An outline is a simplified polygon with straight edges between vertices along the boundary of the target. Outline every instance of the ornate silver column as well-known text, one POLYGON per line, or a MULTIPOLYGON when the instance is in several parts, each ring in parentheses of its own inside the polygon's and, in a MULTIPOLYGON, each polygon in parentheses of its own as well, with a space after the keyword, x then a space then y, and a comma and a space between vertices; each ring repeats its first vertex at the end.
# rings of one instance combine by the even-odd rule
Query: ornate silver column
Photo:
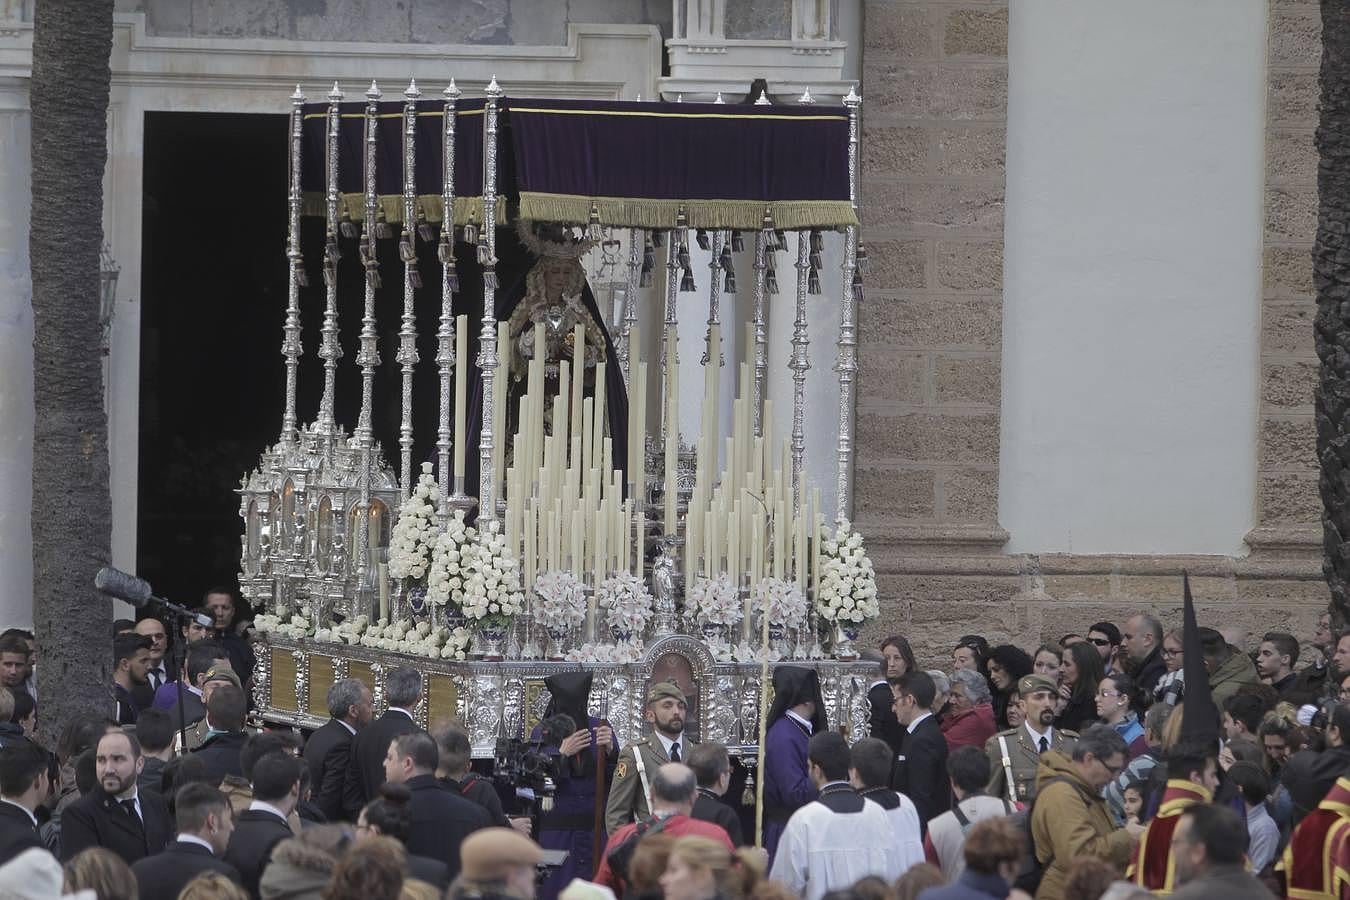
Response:
POLYGON ((793 515, 799 514, 805 488, 803 483, 804 471, 805 430, 804 426, 806 373, 810 368, 808 349, 809 345, 807 303, 810 263, 810 231, 802 230, 797 232, 797 268, 796 308, 789 366, 793 374, 793 408, 791 440, 793 491, 793 515))
POLYGON ((711 259, 709 265, 710 278, 709 291, 709 310, 705 340, 705 352, 701 362, 704 367, 715 362, 720 368, 722 364, 720 349, 711 347, 712 326, 716 324, 720 326, 720 291, 721 287, 720 256, 725 243, 725 235, 721 229, 710 232, 710 249, 711 259), (714 349, 719 350, 716 359, 712 355, 714 349))
POLYGON ((373 462, 373 432, 371 423, 373 400, 373 376, 380 363, 375 313, 375 291, 380 285, 375 231, 377 198, 376 175, 377 155, 378 103, 383 95, 373 80, 366 94, 367 100, 364 127, 364 207, 360 253, 365 273, 363 314, 359 348, 356 359, 362 374, 361 407, 355 432, 360 448, 359 548, 357 553, 355 582, 359 593, 364 590, 370 577, 369 520, 371 470, 373 462))
MULTIPOLYGON (((629 230, 629 257, 622 317, 620 338, 616 349, 623 375, 625 388, 629 389, 631 382, 631 367, 635 361, 630 360, 629 347, 629 337, 632 327, 637 323, 637 296, 640 278, 644 237, 642 229, 633 228, 629 230)), ((631 409, 631 396, 629 399, 631 409)))
POLYGON ((763 411, 764 389, 767 372, 766 305, 767 231, 762 228, 755 233, 754 254, 753 317, 754 336, 753 405, 753 426, 755 436, 765 437, 766 445, 772 442, 773 435, 763 435, 763 411))
POLYGON ((498 361, 495 309, 495 299, 497 284, 495 247, 499 103, 504 93, 494 75, 486 89, 486 101, 484 113, 483 233, 478 255, 483 266, 484 297, 480 333, 480 349, 478 362, 481 373, 482 415, 480 449, 479 522, 485 524, 496 520, 497 515, 495 495, 496 479, 492 459, 495 436, 493 432, 494 398, 493 391, 498 361))
MULTIPOLYGON (((853 504, 854 435, 856 419, 856 375, 858 368, 857 331, 857 315, 861 289, 858 270, 858 227, 852 226, 845 231, 845 251, 842 266, 842 294, 840 306, 840 327, 835 368, 839 382, 839 411, 837 457, 837 523, 851 517, 853 504)), ((849 111, 848 164, 851 202, 856 214, 859 208, 858 193, 858 172, 861 98, 852 87, 843 101, 849 111)))
POLYGON ((340 254, 338 246, 338 212, 339 200, 338 185, 340 104, 344 96, 336 81, 328 95, 325 148, 326 164, 326 237, 323 270, 326 298, 319 353, 324 365, 324 381, 317 419, 318 429, 323 438, 324 456, 331 461, 333 457, 335 430, 334 409, 335 376, 338 359, 342 356, 338 338, 337 315, 337 267, 340 254))
POLYGON ((416 101, 421 97, 415 81, 411 80, 404 92, 403 133, 403 218, 400 242, 400 255, 404 264, 403 307, 399 349, 395 358, 402 370, 400 445, 400 482, 403 498, 410 496, 415 478, 412 468, 413 431, 412 420, 412 392, 414 367, 417 362, 415 314, 415 289, 417 285, 416 234, 414 227, 416 213, 415 162, 416 101))
MULTIPOLYGON (((451 377, 455 363, 455 322, 453 312, 453 295, 459 289, 454 252, 454 193, 457 102, 461 94, 453 79, 443 91, 443 171, 442 208, 443 214, 438 254, 442 267, 442 300, 438 334, 438 352, 436 357, 440 380, 438 443, 438 475, 441 494, 438 516, 443 523, 448 519, 450 512, 452 440, 464 439, 452 433, 452 408, 451 377)), ((462 494, 463 484, 455 484, 454 491, 462 494)))
POLYGON ((283 330, 282 354, 285 361, 285 393, 281 440, 287 447, 295 443, 297 435, 296 405, 298 360, 302 353, 299 291, 305 280, 300 242, 301 194, 301 147, 305 96, 298 84, 291 98, 288 188, 288 238, 287 255, 289 268, 287 313, 283 330))

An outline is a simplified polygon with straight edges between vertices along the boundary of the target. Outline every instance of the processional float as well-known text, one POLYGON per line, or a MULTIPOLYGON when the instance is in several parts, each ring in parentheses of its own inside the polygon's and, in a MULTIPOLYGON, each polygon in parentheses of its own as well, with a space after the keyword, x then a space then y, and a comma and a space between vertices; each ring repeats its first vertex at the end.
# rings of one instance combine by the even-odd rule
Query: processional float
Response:
POLYGON ((642 735, 642 697, 649 680, 677 680, 690 697, 689 728, 699 740, 719 741, 753 765, 770 667, 792 662, 818 669, 830 723, 855 737, 866 734, 872 665, 856 662, 856 628, 877 613, 873 569, 845 515, 851 504, 858 306, 865 253, 858 242, 857 187, 860 100, 851 90, 842 107, 800 103, 708 104, 508 98, 493 78, 480 98, 465 98, 452 80, 436 99, 423 98, 414 82, 392 103, 372 82, 363 102, 348 102, 337 84, 320 104, 293 93, 289 129, 289 286, 282 344, 285 384, 280 438, 241 481, 241 586, 267 639, 254 680, 256 706, 267 720, 314 727, 326 719, 325 691, 339 677, 362 677, 382 707, 384 671, 414 665, 427 677, 421 724, 456 715, 470 732, 475 756, 490 756, 498 739, 526 737, 547 703, 546 676, 582 667, 595 671, 591 712, 609 718, 623 743, 642 735), (811 303, 838 305, 838 415, 810 411, 810 428, 836 427, 837 512, 829 523, 805 466, 811 303), (314 422, 303 425, 297 413, 302 294, 310 284, 300 234, 305 216, 323 217, 322 389, 314 422), (335 401, 342 354, 338 262, 354 251, 362 266, 359 414, 350 433, 338 422, 335 401), (707 298, 701 430, 680 443, 677 330, 683 312, 707 298), (778 447, 768 388, 768 309, 793 296, 791 435, 778 447), (381 375, 398 385, 398 449, 392 466, 375 440, 381 366, 377 300, 402 280, 395 362, 381 375), (737 256, 752 267, 753 312, 744 364, 728 366, 723 355, 722 299, 736 291, 737 256), (439 405, 433 452, 417 458, 413 375, 434 366, 439 405), (623 271, 621 307, 600 311, 580 260, 596 253, 623 271), (519 240, 535 263, 522 280, 502 284, 501 239, 519 240), (418 311, 438 303, 435 359, 418 359, 418 311), (824 232, 844 233, 838 283, 823 268, 824 232), (640 291, 663 277, 659 323, 643 316, 640 291), (724 367, 736 390, 729 424, 718 410, 724 367), (690 243, 710 255, 707 276, 696 274, 690 243), (380 249, 393 243, 398 261, 381 264, 380 249), (780 264, 796 274, 779 291, 780 264))

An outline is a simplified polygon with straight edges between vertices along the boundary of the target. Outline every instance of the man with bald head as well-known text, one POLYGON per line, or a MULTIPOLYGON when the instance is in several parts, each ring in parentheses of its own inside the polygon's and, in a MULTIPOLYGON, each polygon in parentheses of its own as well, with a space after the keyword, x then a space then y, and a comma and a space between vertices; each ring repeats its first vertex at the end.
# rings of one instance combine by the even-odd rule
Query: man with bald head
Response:
POLYGON ((132 692, 133 698, 141 709, 148 709, 153 705, 156 692, 174 676, 168 670, 165 659, 167 647, 167 632, 162 622, 151 615, 136 622, 134 630, 136 634, 149 638, 151 642, 146 673, 146 682, 133 686, 132 692))
POLYGON ((1140 613, 1128 619, 1122 637, 1122 645, 1127 655, 1128 667, 1145 702, 1151 702, 1155 686, 1167 669, 1161 655, 1164 634, 1161 622, 1151 615, 1140 613))
POLYGON ((657 769, 651 780, 652 810, 648 816, 619 828, 609 839, 595 882, 610 887, 618 896, 623 894, 627 864, 638 841, 647 834, 659 832, 673 836, 697 835, 709 838, 723 844, 729 852, 734 852, 734 847, 726 831, 720 825, 692 818, 692 812, 697 796, 697 781, 693 770, 681 763, 665 763, 657 769))

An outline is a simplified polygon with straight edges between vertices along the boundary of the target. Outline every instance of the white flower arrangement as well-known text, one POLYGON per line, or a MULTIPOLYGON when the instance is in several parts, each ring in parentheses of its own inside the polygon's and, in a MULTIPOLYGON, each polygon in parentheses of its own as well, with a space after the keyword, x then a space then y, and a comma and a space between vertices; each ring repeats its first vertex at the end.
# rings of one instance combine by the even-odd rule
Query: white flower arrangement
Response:
POLYGON ((467 526, 464 510, 455 510, 447 521, 445 530, 438 535, 433 544, 427 583, 427 602, 434 606, 442 606, 449 602, 459 607, 463 605, 466 580, 466 552, 478 536, 476 530, 467 526))
POLYGON ((739 599, 737 590, 726 573, 720 573, 714 578, 699 577, 695 582, 690 598, 695 619, 701 624, 733 626, 740 622, 743 612, 739 599))
MULTIPOLYGON (((764 658, 764 649, 757 645, 743 642, 735 645, 722 643, 710 649, 716 661, 726 663, 755 663, 762 662, 764 658)), ((767 657, 770 662, 780 661, 783 657, 776 649, 769 648, 767 657)))
POLYGON ((389 574, 396 579, 408 578, 417 581, 426 578, 432 558, 432 547, 436 537, 436 509, 441 499, 441 492, 433 474, 431 462, 423 462, 417 483, 410 496, 402 505, 391 533, 389 552, 389 574))
POLYGON ((534 592, 537 598, 533 608, 533 614, 536 621, 548 631, 564 631, 581 624, 586 614, 586 601, 583 584, 573 573, 563 570, 551 570, 541 574, 535 579, 534 592))
POLYGON ((817 590, 816 605, 819 615, 827 621, 860 623, 875 619, 879 614, 876 580, 873 565, 863 548, 861 535, 852 530, 850 523, 846 520, 841 523, 833 539, 822 539, 819 585, 817 590))
POLYGON ((621 572, 601 582, 596 592, 597 606, 605 610, 605 622, 613 629, 638 637, 643 633, 653 615, 654 601, 643 580, 628 572, 621 572))
POLYGON ((808 608, 805 596, 795 582, 772 577, 761 579, 756 585, 752 593, 753 607, 762 612, 767 611, 769 623, 787 628, 797 628, 805 620, 808 608))
POLYGON ((460 610, 467 619, 505 626, 512 617, 524 612, 524 594, 521 583, 520 563, 507 546, 499 522, 493 520, 485 530, 479 530, 474 541, 465 548, 462 566, 465 574, 463 593, 460 610))
POLYGON ((645 652, 642 642, 628 642, 617 644, 584 644, 567 652, 565 659, 570 662, 582 662, 623 664, 641 661, 645 652))
POLYGON ((269 634, 292 640, 310 637, 314 634, 310 620, 306 615, 295 614, 286 616, 264 614, 254 617, 254 629, 261 634, 269 634))

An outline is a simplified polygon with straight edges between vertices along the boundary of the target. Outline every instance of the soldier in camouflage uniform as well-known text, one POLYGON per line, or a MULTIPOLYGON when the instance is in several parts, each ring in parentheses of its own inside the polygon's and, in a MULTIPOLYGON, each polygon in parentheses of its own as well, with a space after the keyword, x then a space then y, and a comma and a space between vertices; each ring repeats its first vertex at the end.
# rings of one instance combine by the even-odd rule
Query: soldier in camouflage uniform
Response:
POLYGON ((1070 754, 1078 733, 1053 727, 1058 686, 1045 675, 1030 674, 1018 681, 1019 705, 1024 709, 1025 721, 1021 726, 1000 732, 986 742, 985 749, 991 764, 991 780, 986 793, 993 797, 1005 797, 1015 804, 1028 804, 1035 795, 1035 781, 1041 753, 1049 748, 1070 754))
POLYGON ((678 686, 670 682, 661 682, 652 686, 648 692, 644 718, 652 727, 651 734, 630 744, 622 749, 615 769, 605 815, 606 830, 612 834, 625 824, 643 819, 650 815, 650 782, 659 767, 667 762, 685 762, 693 745, 683 733, 687 704, 685 696, 678 686))

